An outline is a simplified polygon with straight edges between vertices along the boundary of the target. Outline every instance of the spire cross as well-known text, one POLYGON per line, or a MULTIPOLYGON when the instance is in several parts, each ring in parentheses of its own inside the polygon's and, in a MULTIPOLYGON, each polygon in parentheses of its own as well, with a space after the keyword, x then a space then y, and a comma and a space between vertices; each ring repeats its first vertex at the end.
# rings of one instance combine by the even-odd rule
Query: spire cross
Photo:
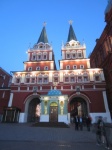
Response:
POLYGON ((71 19, 69 22, 70 26, 73 22, 71 19))
POLYGON ((44 21, 43 26, 46 26, 47 23, 45 22, 44 21))

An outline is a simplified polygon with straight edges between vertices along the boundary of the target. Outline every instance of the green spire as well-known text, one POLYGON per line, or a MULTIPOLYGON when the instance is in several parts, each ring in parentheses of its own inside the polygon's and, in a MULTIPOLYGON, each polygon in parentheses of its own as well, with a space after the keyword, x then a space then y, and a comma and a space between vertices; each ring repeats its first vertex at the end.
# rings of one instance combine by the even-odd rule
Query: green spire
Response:
POLYGON ((39 38, 37 44, 41 42, 46 43, 48 43, 48 40, 46 32, 46 28, 45 27, 46 23, 44 23, 44 26, 41 33, 39 38))
POLYGON ((77 40, 77 39, 72 26, 72 21, 69 21, 70 25, 68 37, 67 42, 71 41, 72 40, 78 41, 77 40))

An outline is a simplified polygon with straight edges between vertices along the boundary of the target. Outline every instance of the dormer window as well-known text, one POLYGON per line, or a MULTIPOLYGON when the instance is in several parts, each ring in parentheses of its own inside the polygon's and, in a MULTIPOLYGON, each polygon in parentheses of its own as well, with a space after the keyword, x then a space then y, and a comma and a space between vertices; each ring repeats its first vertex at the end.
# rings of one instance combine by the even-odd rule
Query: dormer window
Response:
POLYGON ((30 67, 29 66, 28 71, 32 71, 32 67, 30 67))
POLYGON ((48 70, 48 66, 46 66, 45 65, 44 70, 48 70))

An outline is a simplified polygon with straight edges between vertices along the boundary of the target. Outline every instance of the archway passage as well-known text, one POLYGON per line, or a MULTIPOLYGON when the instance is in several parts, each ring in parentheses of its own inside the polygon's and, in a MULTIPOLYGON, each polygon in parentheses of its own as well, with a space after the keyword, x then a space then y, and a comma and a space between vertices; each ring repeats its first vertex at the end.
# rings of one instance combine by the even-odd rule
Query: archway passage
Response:
POLYGON ((80 97, 77 97, 73 98, 70 102, 70 111, 71 117, 73 117, 77 115, 79 116, 86 117, 88 114, 87 102, 82 98, 80 97))
MULTIPOLYGON (((40 105, 40 99, 39 98, 35 98, 31 100, 29 104, 28 111, 28 115, 27 122, 34 122, 39 121, 39 117, 41 116, 37 115, 39 116, 35 115, 38 114, 37 109, 39 105, 40 107, 39 103, 40 105)), ((38 111, 39 111, 39 110, 38 109, 38 111)))

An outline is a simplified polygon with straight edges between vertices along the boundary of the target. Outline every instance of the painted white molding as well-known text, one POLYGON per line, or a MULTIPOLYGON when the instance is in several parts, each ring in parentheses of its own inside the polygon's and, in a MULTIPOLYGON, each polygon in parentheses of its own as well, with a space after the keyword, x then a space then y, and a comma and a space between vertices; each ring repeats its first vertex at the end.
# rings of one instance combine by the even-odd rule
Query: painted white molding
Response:
POLYGON ((13 93, 10 93, 10 97, 8 105, 8 107, 11 107, 12 105, 13 97, 13 93))

